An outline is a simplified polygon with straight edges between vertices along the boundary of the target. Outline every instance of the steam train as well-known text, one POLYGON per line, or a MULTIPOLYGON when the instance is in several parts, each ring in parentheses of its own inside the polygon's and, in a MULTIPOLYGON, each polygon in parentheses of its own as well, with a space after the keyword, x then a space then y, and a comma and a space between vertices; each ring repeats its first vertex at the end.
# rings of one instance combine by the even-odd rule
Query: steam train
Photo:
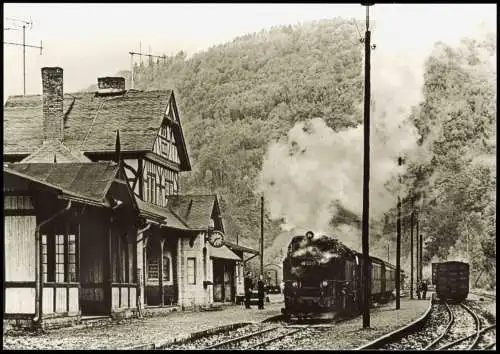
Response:
MULTIPOLYGON (((337 239, 325 236, 315 236, 313 232, 309 231, 304 235, 293 237, 288 247, 287 256, 283 262, 283 272, 285 307, 281 312, 288 318, 294 317, 299 319, 312 318, 334 318, 340 315, 349 315, 361 312, 362 280, 361 275, 363 264, 363 255, 347 247, 337 239)), ((370 257, 369 268, 370 273, 369 284, 371 288, 371 296, 370 303, 386 301, 394 296, 396 277, 396 267, 376 257, 370 257)))
POLYGON ((447 261, 449 262, 432 263, 432 282, 436 289, 436 296, 441 300, 450 300, 460 302, 467 298, 469 291, 469 264, 464 262, 452 261, 447 261))

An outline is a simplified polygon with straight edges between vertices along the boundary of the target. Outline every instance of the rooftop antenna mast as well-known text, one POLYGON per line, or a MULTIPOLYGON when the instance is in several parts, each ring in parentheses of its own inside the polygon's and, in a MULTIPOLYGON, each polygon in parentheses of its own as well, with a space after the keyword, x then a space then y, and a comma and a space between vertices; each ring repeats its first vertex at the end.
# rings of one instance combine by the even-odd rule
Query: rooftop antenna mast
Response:
POLYGON ((26 47, 35 48, 40 49, 40 55, 42 55, 42 41, 40 41, 40 46, 30 45, 25 44, 26 34, 26 29, 28 25, 30 30, 32 29, 33 23, 31 19, 28 21, 20 19, 5 17, 6 20, 12 21, 12 27, 7 27, 3 30, 20 30, 22 27, 23 35, 23 43, 7 42, 5 41, 2 43, 7 44, 21 46, 23 47, 23 95, 26 96, 26 47))
POLYGON ((142 63, 142 56, 146 56, 150 58, 149 60, 150 66, 152 63, 152 58, 162 58, 165 62, 166 58, 166 55, 159 56, 157 55, 152 55, 151 52, 151 46, 149 49, 150 54, 142 54, 141 50, 138 52, 129 51, 130 58, 131 72, 131 87, 133 90, 134 86, 134 58, 133 60, 134 55, 136 55, 140 57, 142 63))

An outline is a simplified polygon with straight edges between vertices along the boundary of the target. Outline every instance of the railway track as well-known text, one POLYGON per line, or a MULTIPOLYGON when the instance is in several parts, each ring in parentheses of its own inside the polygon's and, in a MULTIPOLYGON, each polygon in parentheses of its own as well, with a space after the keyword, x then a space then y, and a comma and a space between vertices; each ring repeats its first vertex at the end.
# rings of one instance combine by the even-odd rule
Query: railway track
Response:
POLYGON ((470 293, 475 295, 479 297, 486 298, 490 300, 496 300, 496 295, 484 293, 473 291, 474 292, 470 292, 470 293))
POLYGON ((496 348, 495 335, 496 337, 496 324, 490 324, 491 318, 484 316, 478 308, 462 303, 460 304, 436 303, 432 305, 432 309, 427 319, 425 316, 415 323, 391 334, 384 336, 373 342, 358 349, 412 350, 458 350, 487 349, 496 348))
POLYGON ((242 349, 287 349, 297 347, 298 343, 306 342, 314 337, 323 333, 341 322, 346 321, 352 317, 339 318, 333 321, 317 320, 285 321, 283 315, 271 317, 261 323, 244 323, 233 325, 234 328, 218 329, 205 334, 202 334, 166 345, 157 349, 169 350, 186 349, 219 350, 242 349))
POLYGON ((447 304, 451 314, 453 321, 442 336, 430 346, 425 349, 432 350, 448 350, 452 349, 465 350, 472 350, 479 338, 481 322, 477 313, 462 303, 460 304, 450 306, 447 304))
POLYGON ((308 328, 310 326, 305 326, 297 328, 296 326, 278 326, 280 325, 249 333, 242 336, 217 343, 203 348, 207 350, 212 349, 221 349, 225 350, 236 349, 262 349, 274 342, 282 339, 288 336, 291 336, 308 328))

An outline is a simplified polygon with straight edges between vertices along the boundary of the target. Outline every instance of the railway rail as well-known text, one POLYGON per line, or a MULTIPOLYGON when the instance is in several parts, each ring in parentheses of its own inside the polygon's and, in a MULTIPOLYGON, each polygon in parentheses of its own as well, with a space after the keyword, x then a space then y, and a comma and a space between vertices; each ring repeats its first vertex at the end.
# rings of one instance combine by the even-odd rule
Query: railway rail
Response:
POLYGON ((277 325, 265 329, 261 329, 233 338, 215 343, 211 345, 204 347, 203 350, 220 349, 226 350, 235 349, 262 349, 274 342, 282 339, 288 336, 291 336, 308 328, 310 326, 287 326, 277 325))
POLYGON ((496 295, 485 293, 483 293, 475 291, 471 291, 470 293, 476 295, 476 296, 486 298, 490 300, 496 300, 496 295))
POLYGON ((483 315, 479 309, 472 306, 473 302, 469 304, 462 303, 458 304, 436 303, 431 304, 431 310, 428 316, 424 316, 412 324, 378 339, 357 349, 409 350, 413 349, 428 350, 456 350, 489 349, 496 348, 495 336, 496 332, 496 323, 490 324, 491 318, 483 315))
POLYGON ((480 326, 481 324, 479 317, 474 311, 462 303, 457 305, 453 305, 448 307, 452 313, 454 320, 452 325, 448 327, 443 336, 434 344, 434 348, 438 350, 463 349, 469 350, 473 349, 479 337, 480 326))
POLYGON ((305 321, 285 321, 282 315, 271 317, 261 323, 242 323, 237 326, 209 333, 180 341, 158 348, 166 350, 173 349, 191 349, 214 350, 247 349, 273 349, 293 347, 297 342, 316 335, 320 335, 324 331, 329 329, 340 322, 346 321, 351 317, 328 321, 313 320, 305 321))

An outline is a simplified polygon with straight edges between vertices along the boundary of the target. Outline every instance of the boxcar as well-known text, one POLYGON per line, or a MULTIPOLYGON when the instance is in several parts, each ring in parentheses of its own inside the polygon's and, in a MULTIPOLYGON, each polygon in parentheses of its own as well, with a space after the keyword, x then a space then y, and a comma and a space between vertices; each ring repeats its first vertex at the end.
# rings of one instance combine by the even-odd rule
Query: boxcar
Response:
POLYGON ((432 280, 436 290, 436 296, 441 300, 445 300, 462 301, 467 298, 469 290, 469 264, 464 262, 452 261, 447 262, 437 263, 432 263, 432 280))

